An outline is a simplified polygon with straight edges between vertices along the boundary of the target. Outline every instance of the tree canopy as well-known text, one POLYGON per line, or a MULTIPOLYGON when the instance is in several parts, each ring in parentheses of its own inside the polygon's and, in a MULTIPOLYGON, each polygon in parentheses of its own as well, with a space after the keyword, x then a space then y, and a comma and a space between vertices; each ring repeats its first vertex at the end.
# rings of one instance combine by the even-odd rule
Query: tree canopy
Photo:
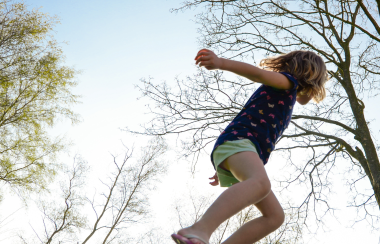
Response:
POLYGON ((51 139, 47 132, 48 128, 53 126, 59 118, 67 118, 74 122, 78 122, 78 117, 69 107, 77 102, 78 96, 72 94, 71 90, 76 84, 74 79, 77 72, 72 68, 63 65, 64 57, 61 49, 52 36, 53 28, 58 22, 57 17, 52 17, 37 10, 29 10, 25 4, 5 0, 0 2, 0 149, 0 182, 7 184, 17 191, 37 191, 45 188, 47 182, 55 173, 54 163, 48 163, 48 158, 53 159, 57 152, 65 146, 61 138, 51 139))

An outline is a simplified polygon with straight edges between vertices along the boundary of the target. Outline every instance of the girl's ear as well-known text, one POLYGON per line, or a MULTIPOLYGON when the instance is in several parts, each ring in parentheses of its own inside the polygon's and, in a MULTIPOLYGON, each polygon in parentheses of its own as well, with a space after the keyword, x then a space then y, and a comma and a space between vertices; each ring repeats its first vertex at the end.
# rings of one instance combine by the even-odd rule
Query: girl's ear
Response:
POLYGON ((306 95, 308 94, 297 94, 297 95, 296 99, 298 103, 302 105, 305 105, 314 97, 310 96, 306 95))

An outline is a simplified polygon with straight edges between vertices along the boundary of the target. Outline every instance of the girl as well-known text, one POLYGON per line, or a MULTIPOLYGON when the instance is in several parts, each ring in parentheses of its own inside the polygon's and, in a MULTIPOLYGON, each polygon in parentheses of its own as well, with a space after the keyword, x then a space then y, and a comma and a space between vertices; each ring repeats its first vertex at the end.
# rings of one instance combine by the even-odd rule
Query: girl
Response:
POLYGON ((249 205, 254 204, 263 215, 247 223, 227 239, 223 244, 251 244, 261 239, 281 226, 284 220, 284 211, 271 190, 271 185, 264 167, 278 139, 289 124, 295 102, 305 105, 312 99, 317 103, 325 98, 325 90, 324 85, 327 80, 326 66, 321 57, 310 51, 294 51, 277 57, 267 58, 260 62, 261 69, 245 63, 220 58, 211 51, 203 48, 195 58, 197 64, 209 70, 219 69, 232 72, 262 84, 254 93, 240 112, 221 134, 215 144, 211 157, 216 173, 211 179, 215 180, 209 184, 214 186, 219 184, 223 187, 228 187, 209 208, 198 222, 191 226, 183 229, 172 235, 173 240, 180 244, 208 244, 211 235, 220 224, 249 205))

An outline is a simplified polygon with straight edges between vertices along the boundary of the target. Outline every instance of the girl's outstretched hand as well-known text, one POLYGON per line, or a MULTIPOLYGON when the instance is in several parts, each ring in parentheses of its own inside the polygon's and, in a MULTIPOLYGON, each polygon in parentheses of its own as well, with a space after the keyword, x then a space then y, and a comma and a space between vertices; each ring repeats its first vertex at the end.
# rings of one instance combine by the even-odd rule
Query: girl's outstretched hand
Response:
POLYGON ((216 172, 214 176, 209 178, 210 180, 214 180, 215 181, 208 183, 213 186, 217 186, 219 183, 218 177, 216 172))
POLYGON ((221 58, 220 58, 213 52, 207 49, 201 49, 197 54, 195 58, 197 66, 199 64, 200 67, 204 66, 207 70, 210 70, 221 69, 222 63, 223 62, 221 58))

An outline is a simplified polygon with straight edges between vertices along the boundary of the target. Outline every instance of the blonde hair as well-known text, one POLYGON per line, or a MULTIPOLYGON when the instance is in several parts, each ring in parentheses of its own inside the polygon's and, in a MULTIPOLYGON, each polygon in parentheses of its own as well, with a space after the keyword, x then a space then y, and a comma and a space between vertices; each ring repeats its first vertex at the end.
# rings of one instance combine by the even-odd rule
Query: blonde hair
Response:
POLYGON ((299 83, 297 90, 298 93, 302 94, 307 94, 308 96, 312 96, 313 100, 317 103, 321 101, 326 97, 325 84, 328 79, 328 75, 325 63, 320 56, 313 52, 309 51, 299 50, 301 51, 293 51, 286 54, 280 55, 275 57, 271 57, 264 59, 260 61, 260 66, 266 69, 272 70, 276 72, 286 72, 292 74, 296 78, 299 83))

